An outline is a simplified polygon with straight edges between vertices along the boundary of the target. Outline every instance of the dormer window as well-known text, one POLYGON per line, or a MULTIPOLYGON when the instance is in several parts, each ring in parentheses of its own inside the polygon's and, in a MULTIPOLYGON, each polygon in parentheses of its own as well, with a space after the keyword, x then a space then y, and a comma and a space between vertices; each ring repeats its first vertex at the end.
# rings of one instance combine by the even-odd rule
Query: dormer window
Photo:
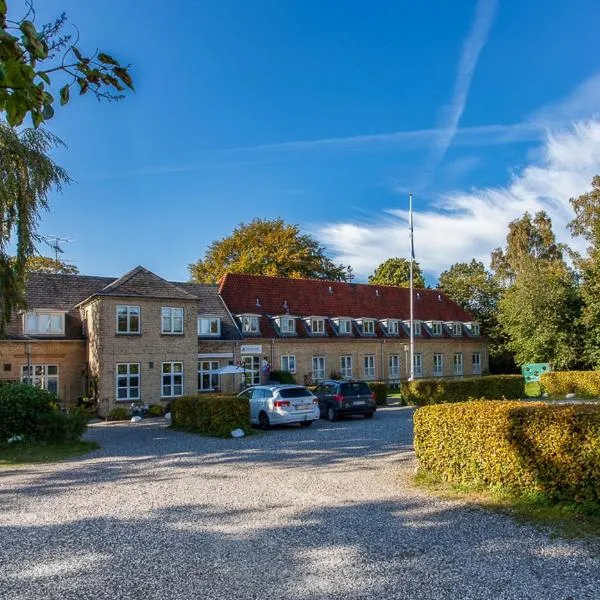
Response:
POLYGON ((220 337, 221 331, 221 321, 219 317, 203 317, 198 317, 198 335, 203 336, 220 337))
POLYGON ((459 322, 451 322, 447 323, 448 328, 449 327, 450 331, 453 336, 461 336, 462 334, 462 324, 459 322))
POLYGON ((442 328, 442 323, 439 321, 433 321, 429 322, 429 324, 430 329, 433 336, 441 336, 443 331, 442 328))
POLYGON ((246 334, 250 334, 259 333, 259 316, 255 315, 241 315, 240 317, 242 333, 246 334))
POLYGON ((362 325, 363 335, 374 335, 375 333, 375 321, 371 319, 363 319, 362 321, 362 325))
POLYGON ((386 324, 387 328, 387 333, 390 335, 398 335, 399 333, 399 324, 398 320, 387 320, 386 324))
POLYGON ((26 313, 24 319, 24 333, 30 335, 65 335, 65 312, 38 310, 26 313))
POLYGON ((352 320, 348 318, 338 318, 334 320, 338 327, 338 331, 340 335, 348 335, 352 334, 352 320))
MULTIPOLYGON (((422 322, 419 320, 413 320, 413 334, 416 336, 421 336, 422 334, 422 322)), ((409 331, 410 333, 410 320, 405 320, 404 323, 409 331)))
POLYGON ((284 317, 279 317, 279 324, 281 332, 287 334, 292 334, 296 333, 296 325, 294 317, 282 316, 284 317))
POLYGON ((321 317, 311 317, 309 320, 312 335, 313 334, 325 334, 325 319, 321 317))
POLYGON ((468 322, 470 323, 466 323, 467 328, 472 336, 479 336, 481 335, 479 323, 475 322, 468 322))

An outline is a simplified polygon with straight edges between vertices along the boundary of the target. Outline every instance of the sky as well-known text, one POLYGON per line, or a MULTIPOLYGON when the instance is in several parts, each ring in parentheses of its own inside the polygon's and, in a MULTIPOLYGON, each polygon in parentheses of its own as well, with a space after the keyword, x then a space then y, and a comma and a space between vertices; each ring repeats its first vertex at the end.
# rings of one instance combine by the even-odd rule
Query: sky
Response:
POLYGON ((565 227, 571 217, 568 199, 589 189, 592 176, 600 173, 600 4, 595 0, 510 1, 494 0, 365 1, 301 0, 175 0, 171 2, 103 0, 101 11, 94 2, 63 0, 38 3, 37 22, 45 22, 64 10, 80 32, 79 46, 86 51, 103 50, 130 64, 137 91, 120 103, 98 103, 91 97, 73 97, 68 107, 59 108, 47 127, 68 145, 53 156, 75 180, 62 194, 51 193, 50 211, 42 216, 39 232, 69 238, 64 256, 86 274, 119 276, 139 263, 170 280, 187 280, 187 265, 203 256, 211 241, 225 237, 242 221, 280 217, 317 237, 336 261, 351 265, 361 281, 389 256, 408 256, 407 193, 414 193, 415 252, 430 281, 456 261, 488 260, 490 251, 504 242, 508 223, 526 211, 547 210, 560 240, 570 241, 565 227))

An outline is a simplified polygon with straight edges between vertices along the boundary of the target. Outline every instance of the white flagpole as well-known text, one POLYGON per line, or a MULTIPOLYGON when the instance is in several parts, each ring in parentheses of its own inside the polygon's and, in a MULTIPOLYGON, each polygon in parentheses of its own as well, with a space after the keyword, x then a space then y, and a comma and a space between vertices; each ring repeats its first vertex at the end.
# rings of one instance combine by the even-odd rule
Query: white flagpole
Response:
POLYGON ((409 225, 410 247, 410 259, 409 278, 410 300, 410 374, 409 381, 413 381, 415 373, 414 370, 414 312, 413 271, 414 251, 413 228, 412 194, 409 194, 409 225))

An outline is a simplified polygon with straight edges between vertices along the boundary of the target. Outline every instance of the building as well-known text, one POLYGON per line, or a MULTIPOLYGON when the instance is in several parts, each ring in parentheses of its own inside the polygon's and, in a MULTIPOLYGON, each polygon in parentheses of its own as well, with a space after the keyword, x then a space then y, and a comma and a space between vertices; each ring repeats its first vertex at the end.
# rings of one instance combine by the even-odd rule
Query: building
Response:
MULTIPOLYGON (((4 339, 0 340, 0 380, 28 381, 57 393, 64 406, 73 406, 81 396, 96 395, 102 415, 118 404, 140 400, 147 404, 169 401, 178 396, 213 390, 235 391, 242 385, 241 376, 220 376, 214 371, 229 364, 244 365, 247 384, 260 382, 262 361, 266 358, 272 369, 291 371, 299 383, 312 383, 331 376, 352 377, 396 383, 408 377, 409 293, 407 289, 315 280, 301 280, 232 274, 225 275, 219 286, 168 281, 140 266, 119 278, 33 273, 27 283, 27 311, 13 315, 4 339)), ((415 373, 417 377, 458 377, 483 374, 487 368, 487 345, 471 315, 436 290, 415 291, 415 373)))

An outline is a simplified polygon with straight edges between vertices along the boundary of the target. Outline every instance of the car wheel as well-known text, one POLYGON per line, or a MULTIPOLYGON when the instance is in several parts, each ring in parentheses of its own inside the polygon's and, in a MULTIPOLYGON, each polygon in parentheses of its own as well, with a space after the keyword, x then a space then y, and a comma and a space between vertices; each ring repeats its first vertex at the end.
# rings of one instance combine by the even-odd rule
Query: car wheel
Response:
POLYGON ((264 411, 259 414, 259 425, 261 429, 266 430, 270 428, 270 423, 268 415, 267 415, 264 411))
POLYGON ((364 417, 367 419, 369 419, 373 418, 374 414, 375 413, 371 411, 364 414, 364 417))
POLYGON ((336 410, 332 407, 330 406, 327 411, 327 416, 329 421, 333 422, 337 420, 338 418, 338 414, 336 410))
POLYGON ((312 421, 304 421, 299 424, 303 427, 308 427, 312 425, 312 421))

